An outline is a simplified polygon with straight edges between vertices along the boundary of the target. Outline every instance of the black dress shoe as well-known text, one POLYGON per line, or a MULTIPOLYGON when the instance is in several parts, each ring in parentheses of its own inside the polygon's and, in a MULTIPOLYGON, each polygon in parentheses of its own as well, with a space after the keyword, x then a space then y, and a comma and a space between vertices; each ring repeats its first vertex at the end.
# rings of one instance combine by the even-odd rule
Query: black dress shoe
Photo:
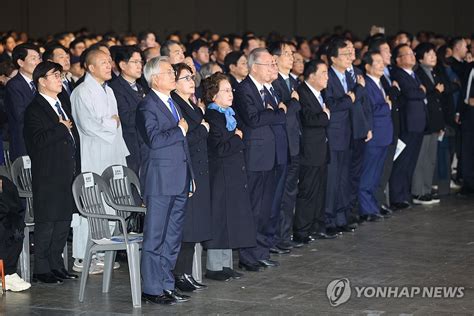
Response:
POLYGON ((321 232, 313 235, 311 237, 315 239, 334 239, 338 237, 338 235, 336 234, 329 234, 321 232))
POLYGON ((258 260, 259 264, 263 267, 276 267, 280 265, 278 261, 276 261, 269 259, 261 259, 263 260, 258 260))
POLYGON ((227 281, 231 278, 222 270, 220 271, 216 271, 206 270, 205 276, 206 278, 218 281, 227 281))
POLYGON ((275 246, 279 249, 284 250, 290 250, 294 247, 292 243, 288 241, 283 241, 279 243, 275 246))
POLYGON ((384 204, 382 204, 380 208, 381 210, 381 214, 384 215, 386 215, 383 213, 387 213, 392 214, 393 212, 393 211, 388 205, 384 204))
POLYGON ((192 275, 184 274, 184 276, 196 289, 197 290, 206 289, 208 286, 204 284, 198 282, 194 279, 192 275))
POLYGON ((333 227, 328 227, 330 228, 326 228, 326 233, 329 235, 342 235, 342 231, 341 233, 337 228, 333 227))
POLYGON ((78 275, 69 273, 68 271, 63 268, 64 269, 58 270, 53 270, 51 271, 53 275, 60 279, 78 279, 78 275))
POLYGON ((405 201, 404 202, 396 203, 392 203, 391 206, 394 210, 400 210, 405 209, 410 207, 410 203, 409 203, 405 201))
POLYGON ((356 230, 348 225, 344 225, 346 226, 340 226, 336 227, 337 230, 342 233, 345 232, 353 232, 356 230))
POLYGON ((184 292, 191 292, 195 290, 196 290, 196 288, 186 277, 185 279, 184 273, 183 275, 175 276, 175 287, 184 292))
POLYGON ((285 250, 274 247, 272 247, 269 249, 270 253, 277 254, 286 254, 292 252, 289 249, 285 250))
POLYGON ((295 248, 300 248, 304 246, 304 244, 300 242, 297 242, 293 240, 291 241, 290 242, 294 249, 295 248))
POLYGON ((383 218, 390 218, 392 216, 393 212, 390 208, 390 210, 386 209, 380 208, 379 213, 385 217, 383 218))
POLYGON ((176 304, 176 300, 173 298, 172 298, 165 294, 157 295, 152 295, 144 293, 142 293, 142 300, 155 304, 169 305, 173 305, 176 304))
POLYGON ((175 300, 178 303, 180 303, 188 301, 190 298, 190 296, 183 294, 182 294, 175 290, 163 290, 163 293, 168 297, 175 300))
POLYGON ((383 216, 379 214, 372 214, 368 215, 367 221, 372 222, 376 222, 380 221, 384 219, 384 216, 383 216))
POLYGON ((260 271, 260 265, 258 264, 250 264, 244 263, 239 261, 238 266, 239 268, 247 271, 256 272, 260 271))
POLYGON ((309 243, 314 241, 314 239, 310 236, 303 237, 299 238, 294 236, 293 239, 294 242, 298 243, 309 244, 309 243))
POLYGON ((236 279, 240 279, 243 275, 243 273, 240 273, 228 267, 223 267, 223 271, 229 278, 236 279))
POLYGON ((52 273, 46 273, 44 274, 33 274, 33 282, 37 283, 37 282, 41 283, 52 284, 63 284, 63 280, 57 277, 52 273))

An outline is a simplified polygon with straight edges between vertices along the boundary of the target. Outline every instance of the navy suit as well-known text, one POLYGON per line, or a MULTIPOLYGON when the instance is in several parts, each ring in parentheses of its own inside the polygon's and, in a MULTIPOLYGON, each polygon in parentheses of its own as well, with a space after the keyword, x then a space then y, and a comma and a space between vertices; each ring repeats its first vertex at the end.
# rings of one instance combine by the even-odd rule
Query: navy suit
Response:
POLYGON ((371 78, 366 76, 365 80, 366 84, 366 91, 371 105, 373 121, 373 138, 367 143, 363 159, 359 190, 358 189, 360 207, 359 211, 361 215, 366 215, 379 213, 379 205, 375 197, 375 193, 381 177, 388 146, 392 143, 393 134, 393 130, 391 118, 391 110, 389 105, 386 101, 382 85, 378 86, 376 82, 371 78))
POLYGON ((274 172, 274 168, 277 162, 276 145, 276 136, 272 127, 274 125, 284 125, 287 117, 282 109, 268 109, 267 104, 263 99, 252 79, 249 76, 238 85, 236 90, 234 107, 244 124, 243 129, 243 139, 246 148, 244 154, 246 163, 251 204, 255 222, 257 226, 257 246, 252 248, 245 248, 240 251, 240 261, 246 264, 254 264, 259 260, 268 259, 271 241, 266 238, 271 214, 271 209, 276 187, 274 172))
POLYGON ((411 186, 413 173, 415 168, 421 146, 424 132, 426 125, 426 106, 425 102, 426 96, 425 92, 420 87, 420 82, 417 77, 413 78, 405 70, 398 68, 394 68, 391 73, 393 80, 397 81, 401 89, 400 104, 401 128, 400 139, 407 145, 400 155, 394 162, 392 173, 389 184, 390 198, 391 203, 402 203, 411 199, 411 186))
MULTIPOLYGON (((143 292, 152 295, 160 295, 165 290, 175 290, 173 272, 180 247, 184 222, 185 209, 192 176, 192 169, 190 155, 186 139, 171 112, 155 92, 151 91, 138 105, 136 116, 136 125, 140 134, 146 145, 147 153, 142 162, 140 179, 147 209, 144 225, 144 235, 141 266, 143 281, 143 292)), ((175 106, 180 118, 182 117, 179 107, 175 106)))
MULTIPOLYGON (((352 137, 351 148, 351 154, 350 177, 351 187, 350 208, 354 211, 358 204, 358 194, 364 156, 365 147, 366 143, 365 140, 369 131, 373 129, 372 114, 372 108, 367 96, 366 89, 365 87, 360 87, 361 95, 351 108, 352 137)), ((354 67, 353 68, 355 79, 353 79, 349 71, 346 71, 346 77, 349 83, 349 89, 353 89, 356 87, 358 75, 363 75, 361 69, 354 67)))
POLYGON ((5 102, 5 106, 8 118, 8 122, 10 137, 10 157, 13 162, 18 157, 27 154, 23 135, 24 125, 24 114, 27 107, 33 99, 34 95, 30 86, 25 80, 22 75, 19 73, 9 81, 6 86, 5 102))
POLYGON ((291 93, 297 89, 298 83, 293 77, 289 76, 289 86, 283 77, 279 74, 278 78, 272 84, 280 97, 282 102, 287 106, 286 125, 287 137, 288 135, 289 161, 287 166, 286 179, 283 194, 281 201, 280 214, 280 221, 277 232, 278 237, 281 242, 290 241, 291 237, 291 230, 293 223, 293 215, 296 202, 296 198, 298 190, 299 160, 301 129, 300 115, 301 105, 299 101, 291 97, 291 93))
MULTIPOLYGON (((351 161, 350 148, 351 138, 352 140, 350 112, 354 104, 351 99, 346 93, 343 86, 333 68, 330 66, 328 84, 325 95, 325 102, 331 112, 331 116, 327 131, 329 143, 330 155, 330 162, 328 166, 328 178, 326 200, 326 227, 333 228, 337 226, 345 226, 347 223, 347 213, 350 209, 350 194, 351 196, 349 170, 351 161)), ((352 89, 356 96, 355 102, 359 102, 363 94, 361 85, 355 84, 352 89)), ((352 87, 348 85, 348 91, 352 87)))
POLYGON ((130 155, 126 157, 127 164, 138 176, 141 159, 140 147, 143 146, 143 142, 136 128, 136 110, 138 104, 145 96, 143 87, 137 85, 138 91, 135 91, 130 85, 122 76, 119 76, 112 81, 111 81, 109 85, 114 92, 117 103, 118 111, 123 131, 123 137, 130 152, 130 155))

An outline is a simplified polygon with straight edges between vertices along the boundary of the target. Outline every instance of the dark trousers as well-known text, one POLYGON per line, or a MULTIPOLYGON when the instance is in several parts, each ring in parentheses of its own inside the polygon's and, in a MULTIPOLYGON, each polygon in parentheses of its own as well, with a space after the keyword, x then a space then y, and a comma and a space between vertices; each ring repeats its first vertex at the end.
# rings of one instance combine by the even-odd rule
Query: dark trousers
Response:
POLYGON ((328 169, 327 165, 319 166, 311 166, 301 165, 299 175, 298 192, 296 201, 296 205, 293 228, 293 236, 300 239, 309 236, 313 231, 324 233, 326 232, 326 216, 324 208, 325 204, 328 169))
POLYGON ((325 212, 326 212, 326 228, 330 228, 339 227, 347 225, 347 218, 350 208, 350 182, 349 171, 351 160, 350 150, 336 151, 330 150, 330 162, 328 166, 327 188, 325 212))
POLYGON ((279 228, 277 234, 280 242, 283 241, 290 241, 291 237, 291 231, 293 223, 293 218, 294 214, 297 195, 298 191, 299 165, 299 156, 297 155, 295 156, 291 156, 287 171, 284 191, 281 203, 280 216, 280 221, 279 228))
POLYGON ((34 239, 35 244, 34 267, 34 274, 40 274, 49 273, 53 270, 60 270, 64 268, 64 261, 62 255, 68 237, 71 221, 59 221, 55 222, 35 222, 34 239))
POLYGON ((386 188, 390 178, 393 165, 393 158, 395 154, 396 148, 396 144, 390 144, 388 147, 386 157, 384 163, 382 174, 376 191, 375 196, 380 207, 383 204, 387 204, 388 198, 388 189, 386 192, 386 188))
MULTIPOLYGON (((463 127, 462 140, 461 160, 462 168, 462 174, 464 182, 464 185, 467 189, 474 190, 474 131, 468 129, 473 129, 471 127, 463 127)), ((462 124, 474 124, 474 122, 469 122, 467 121, 462 124)))
POLYGON ((360 182, 359 197, 359 211, 360 215, 378 214, 380 207, 375 197, 375 192, 380 182, 380 178, 383 171, 383 168, 387 151, 387 146, 378 146, 366 145, 360 182))
POLYGON ((276 187, 275 170, 273 169, 269 171, 247 171, 249 192, 251 205, 252 210, 257 229, 257 247, 241 248, 239 251, 239 257, 241 262, 248 264, 256 264, 258 260, 262 260, 269 259, 270 256, 269 251, 271 244, 267 237, 268 226, 270 223, 271 210, 276 187))
POLYGON ((365 139, 358 139, 352 141, 351 146, 351 161, 349 175, 350 173, 350 184, 351 188, 350 203, 351 212, 353 212, 353 215, 358 215, 357 211, 359 200, 359 188, 362 171, 363 165, 364 154, 366 145, 365 139))
POLYGON ((144 222, 144 229, 141 264, 141 271, 143 283, 143 292, 152 295, 159 295, 163 293, 163 290, 173 290, 175 289, 173 272, 180 248, 181 244, 186 202, 188 196, 187 192, 174 196, 145 196, 147 211, 144 222))
POLYGON ((280 218, 282 198, 284 193, 288 166, 285 164, 282 165, 276 165, 274 169, 275 175, 276 186, 271 209, 271 213, 270 220, 269 224, 267 228, 267 237, 270 243, 271 248, 277 245, 280 241, 278 233, 280 224, 280 218))
POLYGON ((5 275, 13 274, 17 272, 18 259, 22 250, 23 240, 12 240, 0 241, 5 244, 4 253, 0 254, 0 259, 4 260, 4 267, 5 275))
POLYGON ((195 242, 182 242, 173 273, 178 276, 185 274, 192 275, 192 267, 195 248, 195 242))
POLYGON ((389 182, 389 194, 391 203, 400 203, 411 200, 411 189, 413 173, 414 173, 423 138, 423 133, 411 132, 405 132, 400 135, 400 139, 407 145, 394 162, 391 176, 389 182))

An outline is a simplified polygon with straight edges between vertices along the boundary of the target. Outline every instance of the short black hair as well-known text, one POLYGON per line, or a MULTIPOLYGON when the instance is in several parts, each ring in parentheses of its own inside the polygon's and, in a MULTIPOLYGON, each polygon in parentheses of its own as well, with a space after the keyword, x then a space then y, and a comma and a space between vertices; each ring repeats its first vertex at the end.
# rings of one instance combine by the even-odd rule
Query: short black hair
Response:
POLYGON ((240 46, 240 50, 243 51, 243 50, 248 48, 249 46, 249 42, 252 40, 260 41, 259 40, 257 37, 253 36, 248 36, 250 37, 244 37, 242 41, 240 46))
POLYGON ((221 38, 217 40, 218 41, 213 42, 212 47, 212 51, 217 51, 219 47, 219 44, 222 43, 227 43, 230 47, 230 44, 228 40, 224 38, 221 38))
POLYGON ((77 44, 81 43, 85 44, 85 41, 83 37, 79 37, 77 38, 76 38, 70 43, 69 48, 71 49, 75 49, 76 45, 79 45, 77 44))
POLYGON ((157 36, 156 35, 153 31, 147 30, 149 31, 144 31, 139 33, 138 38, 139 43, 146 40, 149 34, 153 34, 154 35, 156 40, 158 40, 157 36))
POLYGON ((203 47, 207 47, 209 49, 210 46, 209 43, 201 39, 198 39, 194 41, 189 45, 188 55, 190 55, 194 52, 196 52, 203 47))
POLYGON ((449 43, 449 47, 452 49, 460 42, 465 39, 463 37, 457 36, 459 37, 455 37, 451 39, 449 43))
POLYGON ((366 52, 366 53, 362 59, 362 67, 365 71, 365 65, 372 65, 374 60, 373 61, 373 56, 377 54, 380 54, 380 51, 376 50, 370 50, 366 52))
POLYGON ((399 44, 393 49, 392 54, 392 64, 396 65, 397 64, 396 59, 398 58, 400 51, 403 47, 411 47, 407 44, 399 44))
POLYGON ((168 48, 172 45, 179 45, 181 44, 176 41, 172 40, 166 40, 162 45, 160 51, 160 55, 163 56, 170 56, 170 48, 168 48))
POLYGON ((433 50, 436 54, 436 48, 434 44, 427 42, 423 42, 425 43, 421 43, 415 48, 415 52, 416 60, 418 61, 424 58, 424 55, 429 52, 433 50))
POLYGON ((371 37, 368 41, 368 50, 371 51, 380 51, 380 47, 385 44, 389 44, 386 38, 378 36, 379 37, 371 37))
POLYGON ((54 50, 58 49, 62 49, 64 52, 68 54, 69 53, 67 49, 62 45, 58 43, 54 43, 47 45, 45 48, 45 50, 42 56, 43 60, 53 60, 54 50))
POLYGON ((268 49, 271 55, 275 55, 280 56, 282 53, 284 45, 285 46, 290 46, 294 45, 294 44, 288 41, 279 41, 275 42, 271 42, 268 49))
POLYGON ((46 75, 50 70, 54 70, 53 72, 57 71, 62 72, 62 67, 60 64, 50 61, 43 61, 37 65, 34 70, 32 75, 34 84, 38 87, 38 83, 39 79, 45 77, 46 75))
POLYGON ((332 65, 332 61, 331 57, 333 57, 337 58, 339 55, 339 49, 347 47, 346 39, 342 37, 337 37, 332 40, 329 44, 327 51, 328 61, 329 65, 332 65))
POLYGON ((24 44, 16 45, 12 53, 12 60, 15 67, 20 68, 19 63, 18 65, 18 60, 20 60, 24 61, 25 59, 28 55, 28 50, 33 50, 37 52, 39 55, 39 49, 36 45, 28 43, 22 43, 24 44))
POLYGON ((238 60, 243 56, 244 56, 244 53, 241 51, 233 51, 226 55, 225 59, 224 60, 224 70, 226 73, 230 73, 230 65, 237 65, 238 60))
POLYGON ((119 69, 121 72, 120 63, 120 62, 125 61, 123 62, 128 62, 134 53, 138 53, 142 55, 141 51, 138 47, 134 45, 129 45, 131 46, 118 46, 118 50, 117 48, 114 55, 114 61, 116 65, 119 69))
POLYGON ((306 63, 304 67, 304 70, 303 75, 305 80, 307 80, 311 74, 312 74, 318 71, 319 65, 324 64, 325 66, 325 62, 319 59, 315 60, 312 60, 306 63))

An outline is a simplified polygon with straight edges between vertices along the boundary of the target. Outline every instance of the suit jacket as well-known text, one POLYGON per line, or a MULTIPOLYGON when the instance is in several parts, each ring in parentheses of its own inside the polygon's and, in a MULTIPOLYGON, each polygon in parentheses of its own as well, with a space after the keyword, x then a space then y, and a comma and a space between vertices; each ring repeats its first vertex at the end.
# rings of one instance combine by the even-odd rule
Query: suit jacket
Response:
MULTIPOLYGON (((350 97, 346 93, 340 81, 332 67, 329 67, 329 78, 325 96, 326 94, 325 102, 331 112, 331 118, 330 123, 327 129, 330 149, 336 151, 348 150, 351 142, 351 124, 350 113, 353 103, 350 97)), ((360 85, 356 84, 352 89, 348 84, 348 90, 352 90, 356 96, 356 102, 360 100, 362 93, 360 85)))
POLYGON ((393 86, 383 75, 381 78, 381 82, 385 92, 389 97, 392 103, 391 116, 392 120, 393 132, 393 137, 392 144, 397 144, 398 138, 400 131, 400 100, 401 92, 398 88, 393 86))
POLYGON ((372 109, 373 123, 373 138, 367 144, 371 146, 387 146, 393 142, 393 129, 391 117, 391 110, 389 105, 386 101, 380 87, 370 77, 366 76, 365 78, 366 86, 365 86, 372 109))
POLYGON ((35 222, 43 222, 66 221, 71 220, 74 205, 71 188, 75 175, 80 172, 80 141, 78 132, 71 113, 63 107, 64 111, 73 124, 71 132, 59 121, 59 117, 45 98, 38 93, 25 112, 24 121, 24 135, 27 152, 31 159, 32 172, 33 205, 35 222))
POLYGON ((234 93, 235 93, 236 90, 238 85, 239 85, 239 83, 235 77, 229 73, 230 74, 227 74, 228 77, 234 93))
POLYGON ((424 132, 426 125, 426 106, 424 101, 426 97, 426 95, 420 87, 421 82, 419 80, 417 76, 415 79, 404 70, 395 66, 391 74, 393 79, 397 81, 401 90, 401 101, 400 105, 401 125, 401 132, 424 132))
POLYGON ((415 72, 419 79, 421 83, 425 86, 426 90, 427 106, 427 121, 426 132, 429 133, 439 132, 440 130, 444 129, 445 125, 444 119, 443 106, 441 101, 442 95, 435 87, 438 83, 442 83, 441 79, 437 75, 433 70, 432 75, 435 82, 433 83, 423 68, 420 66, 415 72))
POLYGON ((26 149, 23 135, 24 125, 24 114, 26 109, 33 99, 34 95, 29 85, 19 72, 16 76, 9 80, 6 86, 5 105, 8 118, 8 123, 10 135, 10 155, 12 162, 18 157, 26 154, 26 149))
MULTIPOLYGON (((300 103, 295 99, 291 97, 291 93, 283 77, 279 74, 278 78, 272 83, 277 93, 280 97, 282 102, 287 106, 286 123, 286 128, 288 139, 289 152, 291 156, 295 156, 299 154, 300 146, 301 126, 300 117, 299 113, 301 109, 300 103)), ((291 91, 296 90, 297 86, 296 80, 290 76, 290 83, 291 91)))
MULTIPOLYGON (((366 89, 363 87, 361 85, 359 89, 361 93, 360 98, 358 98, 351 108, 351 113, 352 133, 353 139, 366 139, 368 131, 373 129, 372 114, 372 108, 367 96, 366 89)), ((354 82, 350 74, 350 72, 346 71, 346 76, 348 84, 350 90, 356 89, 357 82, 354 82)), ((362 71, 358 68, 354 66, 354 72, 356 76, 363 75, 362 71)))
POLYGON ((302 130, 302 138, 300 156, 300 164, 311 166, 321 166, 327 164, 329 160, 327 134, 326 130, 329 124, 329 119, 326 113, 322 109, 321 105, 316 97, 304 81, 297 89, 299 96, 301 107, 300 113, 302 130))
POLYGON ((137 130, 136 123, 136 112, 138 104, 144 97, 144 90, 140 93, 132 89, 130 85, 122 76, 118 76, 117 78, 110 82, 109 86, 111 87, 114 93, 117 103, 118 112, 122 126, 123 136, 125 142, 130 152, 130 156, 127 157, 127 164, 138 174, 139 167, 141 162, 141 158, 140 147, 143 146, 143 142, 137 130))
MULTIPOLYGON (((288 138, 286 129, 286 125, 282 124, 272 124, 271 128, 275 136, 276 161, 276 164, 287 164, 288 160, 288 138)), ((278 105, 281 101, 281 97, 277 93, 274 86, 272 85, 274 94, 272 95, 271 91, 265 88, 265 95, 266 103, 271 105, 275 110, 278 110, 278 105)))
MULTIPOLYGON (((136 116, 136 126, 145 144, 146 153, 142 160, 140 175, 140 180, 144 196, 178 195, 188 191, 190 178, 194 178, 192 168, 190 155, 186 138, 183 134, 171 112, 155 92, 152 91, 138 104, 136 116)), ((179 116, 183 117, 181 112, 178 106, 176 106, 179 116)))
POLYGON ((244 143, 246 147, 245 156, 248 171, 268 171, 274 168, 276 155, 275 136, 271 126, 272 124, 285 124, 286 118, 284 111, 280 109, 275 110, 267 109, 257 88, 249 76, 239 84, 236 90, 235 97, 235 109, 242 120, 244 124, 243 131, 244 139, 244 143))

